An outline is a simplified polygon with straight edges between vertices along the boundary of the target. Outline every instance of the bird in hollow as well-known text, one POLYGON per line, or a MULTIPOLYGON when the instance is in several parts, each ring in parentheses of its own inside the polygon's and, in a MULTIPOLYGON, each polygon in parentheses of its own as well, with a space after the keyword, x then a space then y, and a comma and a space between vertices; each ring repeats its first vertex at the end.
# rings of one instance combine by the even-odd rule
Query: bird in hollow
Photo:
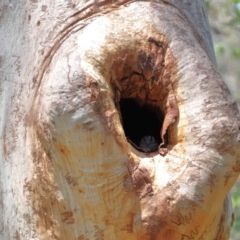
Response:
POLYGON ((156 140, 154 136, 150 135, 146 135, 141 138, 139 143, 139 147, 146 152, 152 152, 157 150, 158 149, 158 145, 159 145, 156 140))

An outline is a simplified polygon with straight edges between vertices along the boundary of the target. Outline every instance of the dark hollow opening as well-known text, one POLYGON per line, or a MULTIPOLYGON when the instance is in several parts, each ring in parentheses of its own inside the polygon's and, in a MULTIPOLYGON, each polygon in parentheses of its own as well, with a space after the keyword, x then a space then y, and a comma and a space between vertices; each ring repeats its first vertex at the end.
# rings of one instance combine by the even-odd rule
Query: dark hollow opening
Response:
POLYGON ((152 106, 146 105, 140 106, 135 99, 127 98, 120 100, 120 108, 123 128, 126 136, 129 142, 136 148, 140 151, 145 152, 153 152, 157 150, 160 143, 161 143, 160 136, 160 131, 162 126, 163 120, 163 116, 159 109, 151 107, 152 106))

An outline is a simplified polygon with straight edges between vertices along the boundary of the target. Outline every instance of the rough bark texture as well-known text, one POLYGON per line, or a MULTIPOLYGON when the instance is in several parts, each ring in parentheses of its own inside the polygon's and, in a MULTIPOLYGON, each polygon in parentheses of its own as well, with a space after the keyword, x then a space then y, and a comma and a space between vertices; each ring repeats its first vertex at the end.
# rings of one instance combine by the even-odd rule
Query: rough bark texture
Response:
POLYGON ((231 202, 228 193, 239 175, 240 167, 240 117, 235 103, 217 71, 204 4, 202 0, 188 1, 174 0, 134 2, 78 1, 46 0, 43 4, 37 1, 2 2, 0 12, 0 50, 0 105, 1 156, 0 169, 0 239, 70 239, 83 240, 102 239, 181 240, 186 239, 223 240, 228 238, 232 220, 231 202), (121 99, 134 99, 141 106, 145 105, 157 112, 162 125, 159 135, 160 145, 156 152, 145 152, 125 136, 120 105, 121 99))

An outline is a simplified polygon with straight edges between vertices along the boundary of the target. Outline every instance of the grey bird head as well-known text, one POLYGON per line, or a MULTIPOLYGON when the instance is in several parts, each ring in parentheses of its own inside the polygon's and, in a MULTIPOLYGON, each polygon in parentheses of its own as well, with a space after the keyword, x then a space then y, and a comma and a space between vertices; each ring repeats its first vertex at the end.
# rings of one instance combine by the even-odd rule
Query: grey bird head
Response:
POLYGON ((145 135, 147 136, 142 137, 139 144, 139 147, 146 151, 156 151, 158 148, 158 144, 154 136, 150 135, 145 135))

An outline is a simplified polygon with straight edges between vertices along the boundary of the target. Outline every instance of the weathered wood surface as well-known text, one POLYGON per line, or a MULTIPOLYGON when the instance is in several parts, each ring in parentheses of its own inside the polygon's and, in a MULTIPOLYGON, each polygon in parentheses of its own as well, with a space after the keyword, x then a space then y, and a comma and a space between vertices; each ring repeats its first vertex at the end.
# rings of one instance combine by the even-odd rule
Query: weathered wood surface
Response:
POLYGON ((150 1, 139 2, 77 1, 47 0, 43 3, 36 1, 2 1, 0 12, 0 85, 0 122, 1 140, 0 193, 0 239, 74 239, 78 240, 107 239, 160 239, 178 240, 183 239, 228 239, 232 218, 232 210, 228 193, 239 175, 240 167, 239 129, 240 119, 235 103, 217 71, 206 13, 203 1, 150 1), (155 153, 146 154, 135 150, 125 137, 117 105, 120 98, 134 97, 141 103, 147 103, 161 110, 165 116, 162 135, 168 134, 168 144, 155 153))

